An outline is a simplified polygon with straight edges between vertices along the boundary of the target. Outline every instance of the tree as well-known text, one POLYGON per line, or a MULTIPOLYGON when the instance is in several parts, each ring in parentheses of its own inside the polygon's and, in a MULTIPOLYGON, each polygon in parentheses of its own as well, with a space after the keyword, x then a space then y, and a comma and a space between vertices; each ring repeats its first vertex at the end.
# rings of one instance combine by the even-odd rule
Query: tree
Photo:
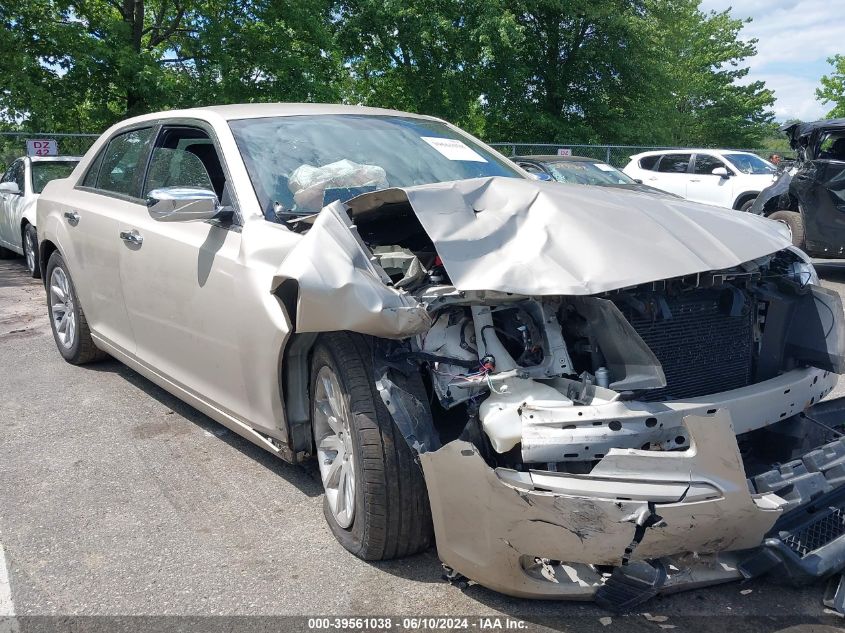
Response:
POLYGON ((200 103, 226 103, 268 101, 324 101, 335 102, 339 100, 342 69, 330 22, 331 0, 206 0, 200 7, 192 28, 177 38, 169 62, 179 73, 179 96, 172 99, 179 105, 190 106, 200 103))
POLYGON ((348 72, 346 101, 436 115, 479 131, 478 108, 482 32, 490 3, 479 0, 338 0, 333 8, 334 24, 341 53, 348 72))
POLYGON ((821 87, 815 90, 816 98, 824 104, 832 103, 834 107, 827 114, 827 118, 836 118, 845 117, 845 56, 841 55, 836 55, 827 59, 827 62, 833 66, 833 71, 830 75, 826 75, 821 78, 821 87))
POLYGON ((699 9, 700 0, 647 0, 645 18, 642 23, 651 53, 648 76, 648 98, 632 106, 634 117, 639 123, 640 142, 670 145, 711 145, 727 147, 754 147, 767 133, 774 116, 770 109, 774 102, 774 94, 760 81, 744 82, 749 70, 741 64, 756 53, 756 40, 741 41, 740 33, 746 21, 732 18, 728 11, 703 13, 699 9))
POLYGON ((618 128, 623 125, 621 106, 625 94, 637 91, 643 69, 644 50, 637 24, 642 17, 642 3, 630 0, 609 0, 599 3, 588 0, 501 0, 491 5, 495 15, 503 16, 498 23, 510 27, 489 35, 489 59, 481 66, 485 74, 483 108, 488 124, 489 135, 510 140, 530 140, 595 142, 615 138, 618 128))
POLYGON ((33 127, 60 129, 100 128, 124 116, 142 113, 166 103, 166 95, 163 91, 168 70, 161 60, 184 25, 193 0, 26 0, 15 5, 15 13, 11 16, 5 8, 2 15, 6 45, 14 48, 25 61, 16 88, 2 94, 2 106, 7 112, 24 119, 33 127))

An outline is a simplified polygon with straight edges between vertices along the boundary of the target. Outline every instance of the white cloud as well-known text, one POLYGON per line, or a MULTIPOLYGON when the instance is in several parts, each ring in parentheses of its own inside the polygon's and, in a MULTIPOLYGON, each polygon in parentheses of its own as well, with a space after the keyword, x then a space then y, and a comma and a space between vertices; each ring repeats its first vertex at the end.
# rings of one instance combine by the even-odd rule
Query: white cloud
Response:
POLYGON ((806 78, 785 74, 750 73, 749 79, 766 81, 766 86, 775 91, 776 101, 773 109, 777 120, 799 119, 807 121, 823 118, 832 106, 824 106, 815 99, 814 91, 819 86, 818 79, 806 78))
POLYGON ((749 73, 748 80, 764 80, 776 93, 777 102, 774 110, 778 119, 791 118, 813 119, 821 117, 830 108, 817 102, 814 95, 821 76, 830 70, 825 58, 845 51, 845 20, 841 20, 839 8, 829 0, 744 0, 732 3, 728 0, 702 0, 701 7, 704 11, 730 9, 735 18, 751 17, 752 21, 742 30, 741 37, 758 39, 758 54, 748 61, 749 73))

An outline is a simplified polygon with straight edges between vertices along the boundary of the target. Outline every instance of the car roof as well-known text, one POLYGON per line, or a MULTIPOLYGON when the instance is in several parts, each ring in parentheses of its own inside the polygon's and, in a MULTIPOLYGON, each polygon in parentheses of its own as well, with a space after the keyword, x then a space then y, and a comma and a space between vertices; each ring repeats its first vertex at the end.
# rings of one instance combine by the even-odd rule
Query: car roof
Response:
POLYGON ((509 159, 514 161, 521 160, 531 160, 539 162, 582 162, 605 163, 602 160, 588 157, 578 156, 545 155, 544 155, 520 155, 508 157, 509 159))
POLYGON ((131 123, 166 118, 190 118, 197 117, 205 119, 211 114, 226 120, 305 115, 355 115, 378 116, 397 116, 437 121, 442 121, 436 117, 387 109, 361 106, 317 103, 250 103, 248 104, 239 104, 204 106, 186 109, 156 112, 121 121, 118 125, 122 127, 131 123))
POLYGON ((715 148, 669 148, 660 150, 651 150, 631 155, 631 159, 648 156, 668 154, 682 154, 705 153, 732 154, 738 153, 743 154, 749 154, 754 155, 753 153, 744 150, 715 148))
POLYGON ((63 156, 27 156, 21 158, 27 158, 33 162, 68 162, 72 161, 79 162, 82 158, 79 156, 63 156))

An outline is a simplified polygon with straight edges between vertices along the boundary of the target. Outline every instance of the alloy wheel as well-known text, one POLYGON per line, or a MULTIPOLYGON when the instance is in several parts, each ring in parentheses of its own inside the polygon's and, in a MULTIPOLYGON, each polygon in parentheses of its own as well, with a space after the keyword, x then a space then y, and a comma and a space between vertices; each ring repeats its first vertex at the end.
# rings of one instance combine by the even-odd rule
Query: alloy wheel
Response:
POLYGON ((76 319, 72 294, 70 290, 70 283, 67 275, 61 267, 55 267, 52 272, 49 287, 50 312, 57 338, 63 347, 68 348, 73 346, 76 334, 76 319))
POLYGON ((30 272, 35 273, 36 261, 35 253, 36 247, 33 235, 31 231, 27 230, 24 236, 24 248, 27 265, 30 272))
POLYGON ((340 527, 348 528, 353 524, 355 509, 355 490, 354 455, 350 430, 350 411, 336 375, 328 366, 322 366, 317 374, 314 391, 315 406, 314 425, 314 432, 319 468, 328 504, 334 518, 340 527))

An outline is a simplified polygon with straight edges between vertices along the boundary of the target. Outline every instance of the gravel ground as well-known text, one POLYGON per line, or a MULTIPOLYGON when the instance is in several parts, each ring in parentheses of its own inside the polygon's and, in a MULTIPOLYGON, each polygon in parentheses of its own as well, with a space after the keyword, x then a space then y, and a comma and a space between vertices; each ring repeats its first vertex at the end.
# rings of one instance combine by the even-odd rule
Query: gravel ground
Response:
MULTIPOLYGON (((580 629, 707 630, 785 630, 822 631, 842 621, 825 613, 821 601, 822 586, 788 589, 763 581, 729 584, 656 599, 636 615, 613 617, 590 604, 517 600, 475 586, 462 590, 444 583, 435 551, 397 561, 368 564, 343 551, 324 523, 320 481, 315 469, 287 465, 223 428, 114 360, 81 368, 64 363, 56 351, 47 320, 43 286, 27 277, 22 260, 0 261, 0 543, 0 558, 5 553, 14 612, 21 616, 109 616, 452 615, 513 617, 527 622, 528 628, 580 629)), ((826 286, 845 292, 845 265, 819 266, 826 286)), ((0 632, 25 629, 28 621, 0 621, 0 632)), ((168 631, 177 620, 155 620, 168 631)), ((0 605, 3 609, 3 576, 0 568, 0 605)), ((484 621, 471 619, 471 628, 483 628, 484 621)), ((307 628, 307 621, 290 621, 298 627, 307 628)), ((833 395, 845 395, 845 383, 833 395)), ((284 620, 271 620, 276 631, 284 620)), ((265 622, 256 618, 240 624, 265 622)))

